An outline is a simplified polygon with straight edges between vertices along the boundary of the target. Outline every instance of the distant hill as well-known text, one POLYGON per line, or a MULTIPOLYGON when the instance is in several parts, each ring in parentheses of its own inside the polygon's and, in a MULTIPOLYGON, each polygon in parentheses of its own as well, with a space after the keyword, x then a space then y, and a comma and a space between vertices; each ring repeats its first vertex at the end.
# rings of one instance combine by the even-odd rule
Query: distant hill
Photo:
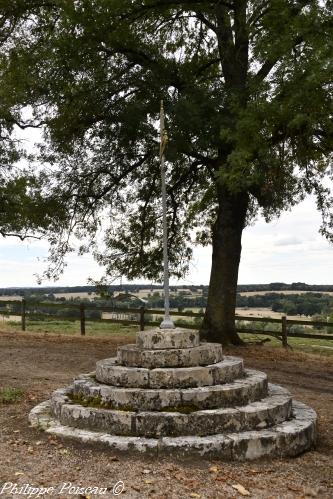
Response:
MULTIPOLYGON (((241 284, 237 286, 238 292, 273 291, 300 291, 333 292, 333 285, 308 284, 299 282, 288 284, 280 282, 265 284, 241 284)), ((21 296, 35 294, 74 293, 92 293, 97 292, 97 287, 91 286, 69 286, 27 287, 16 287, 0 288, 0 296, 4 295, 8 296, 17 295, 21 296)), ((148 284, 137 284, 133 284, 111 285, 106 288, 110 292, 126 292, 134 293, 144 289, 153 291, 161 288, 161 284, 152 285, 148 284)), ((193 292, 204 292, 208 290, 208 285, 186 285, 186 289, 193 292)), ((176 286, 172 285, 170 290, 184 289, 184 285, 180 285, 176 286)))

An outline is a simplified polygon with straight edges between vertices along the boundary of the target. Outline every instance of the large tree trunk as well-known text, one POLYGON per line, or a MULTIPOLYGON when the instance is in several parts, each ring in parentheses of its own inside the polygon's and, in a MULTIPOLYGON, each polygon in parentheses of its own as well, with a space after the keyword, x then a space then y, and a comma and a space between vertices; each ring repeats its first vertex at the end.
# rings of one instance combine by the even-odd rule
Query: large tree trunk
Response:
POLYGON ((217 218, 213 228, 212 241, 213 250, 212 257, 212 263, 207 306, 205 315, 200 333, 202 338, 214 342, 238 344, 242 343, 235 329, 235 314, 238 274, 241 252, 241 242, 242 232, 244 228, 249 199, 246 193, 232 194, 225 189, 219 188, 218 197, 219 204, 217 218))

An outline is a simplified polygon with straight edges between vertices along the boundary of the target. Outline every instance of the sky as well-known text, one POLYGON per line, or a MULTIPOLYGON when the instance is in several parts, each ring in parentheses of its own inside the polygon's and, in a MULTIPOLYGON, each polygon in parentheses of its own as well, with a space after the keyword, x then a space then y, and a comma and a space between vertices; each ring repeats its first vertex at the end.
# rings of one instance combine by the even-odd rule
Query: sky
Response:
MULTIPOLYGON (((309 284, 333 284, 333 245, 318 233, 321 223, 321 217, 316 207, 314 198, 309 197, 290 211, 284 212, 280 218, 268 224, 260 217, 255 224, 245 229, 242 242, 242 255, 239 274, 239 284, 282 282, 305 282, 309 284)), ((0 287, 30 287, 38 285, 36 274, 42 274, 47 267, 46 260, 48 252, 47 241, 21 241, 16 238, 4 238, 0 237, 0 287)), ((99 280, 103 274, 103 269, 98 266, 91 255, 77 256, 73 254, 67 258, 67 267, 58 281, 43 281, 41 286, 76 286, 88 284, 88 278, 99 280)), ((180 281, 171 281, 172 284, 186 285, 209 284, 211 261, 211 247, 195 247, 188 277, 180 281)), ((27 129, 17 133, 28 152, 36 150, 34 145, 42 140, 41 132, 36 129, 27 129)))
MULTIPOLYGON (((261 218, 252 226, 246 228, 243 234, 243 246, 239 277, 239 284, 281 282, 305 282, 311 284, 333 284, 333 246, 318 232, 321 221, 320 215, 316 210, 314 199, 309 198, 289 212, 285 212, 280 218, 267 225, 261 218)), ((14 238, 0 238, 0 287, 14 287, 37 286, 36 274, 41 274, 46 267, 45 259, 48 252, 47 241, 22 242, 14 238)), ((89 278, 98 279, 103 275, 103 269, 98 266, 91 255, 80 256, 70 255, 67 260, 67 266, 64 273, 58 281, 43 281, 42 286, 60 285, 65 286, 86 285, 89 278)), ((172 284, 188 285, 209 284, 211 260, 211 247, 196 247, 188 276, 180 281, 172 281, 172 284)))

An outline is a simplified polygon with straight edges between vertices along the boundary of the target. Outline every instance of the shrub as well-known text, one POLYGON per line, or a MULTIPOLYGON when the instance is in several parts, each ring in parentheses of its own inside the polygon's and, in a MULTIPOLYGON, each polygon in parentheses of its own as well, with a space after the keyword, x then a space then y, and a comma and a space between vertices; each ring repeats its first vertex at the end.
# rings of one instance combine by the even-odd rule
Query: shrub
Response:
POLYGON ((0 388, 0 404, 8 404, 17 402, 21 399, 23 395, 23 391, 17 388, 9 387, 3 387, 5 388, 0 388))

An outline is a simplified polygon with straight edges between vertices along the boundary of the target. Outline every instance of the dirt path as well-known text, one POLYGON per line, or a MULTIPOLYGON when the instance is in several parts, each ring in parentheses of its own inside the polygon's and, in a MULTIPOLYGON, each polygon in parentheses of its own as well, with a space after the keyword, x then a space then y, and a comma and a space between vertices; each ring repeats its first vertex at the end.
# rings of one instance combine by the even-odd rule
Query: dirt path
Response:
MULTIPOLYGON (((124 482, 125 489, 121 496, 131 498, 166 498, 170 499, 243 497, 232 485, 243 485, 253 498, 301 498, 310 497, 333 498, 333 360, 318 356, 286 352, 265 346, 237 349, 228 349, 228 353, 244 357, 246 366, 260 369, 267 372, 271 381, 279 383, 288 388, 296 398, 309 404, 317 411, 319 418, 319 437, 317 449, 295 459, 264 461, 241 464, 214 462, 202 459, 182 462, 169 459, 154 460, 146 457, 114 456, 111 452, 62 442, 30 428, 27 421, 28 411, 37 403, 48 398, 51 391, 69 383, 75 375, 93 370, 96 360, 113 355, 117 346, 115 340, 102 338, 86 338, 0 332, 0 387, 17 387, 24 390, 24 398, 21 402, 9 405, 0 405, 0 483, 9 482, 55 488, 57 494, 51 497, 69 498, 78 497, 98 497, 94 494, 59 492, 64 483, 71 483, 76 487, 94 486, 108 489, 107 493, 99 497, 114 497, 113 486, 120 480, 124 482)), ((28 497, 23 495, 3 493, 0 497, 28 497)))

